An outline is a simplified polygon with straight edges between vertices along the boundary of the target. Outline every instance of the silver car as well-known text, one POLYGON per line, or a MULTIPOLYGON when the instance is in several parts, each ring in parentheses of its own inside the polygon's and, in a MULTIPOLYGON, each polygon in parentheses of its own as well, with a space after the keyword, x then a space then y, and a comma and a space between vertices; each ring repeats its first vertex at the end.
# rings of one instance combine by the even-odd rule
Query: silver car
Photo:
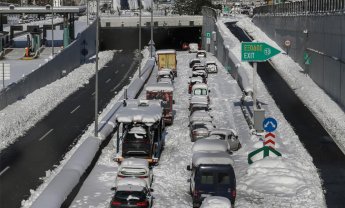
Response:
POLYGON ((216 135, 220 137, 220 139, 225 140, 227 141, 230 147, 230 151, 236 151, 242 147, 237 135, 236 131, 235 131, 231 129, 213 129, 210 133, 210 135, 216 135))

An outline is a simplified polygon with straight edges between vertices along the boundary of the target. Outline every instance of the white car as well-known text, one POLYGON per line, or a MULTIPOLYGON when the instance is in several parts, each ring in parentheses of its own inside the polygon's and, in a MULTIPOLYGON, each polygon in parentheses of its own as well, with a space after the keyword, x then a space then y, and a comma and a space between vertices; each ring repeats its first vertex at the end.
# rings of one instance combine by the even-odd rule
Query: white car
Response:
POLYGON ((189 53, 194 53, 198 52, 198 47, 199 47, 197 43, 190 43, 189 46, 189 53))
POLYGON ((196 56, 196 58, 206 58, 207 54, 205 50, 198 50, 196 56))
POLYGON ((122 162, 118 169, 118 171, 116 179, 116 184, 119 184, 119 182, 126 178, 139 178, 145 181, 148 187, 150 187, 152 183, 153 179, 153 173, 152 169, 150 169, 148 161, 146 159, 136 158, 127 158, 122 161, 122 162))
POLYGON ((215 135, 219 136, 221 140, 223 140, 227 141, 230 147, 230 151, 236 151, 242 147, 242 146, 238 138, 238 136, 235 130, 231 129, 213 129, 210 133, 210 135, 215 135))
POLYGON ((215 61, 206 61, 205 63, 206 69, 208 73, 217 73, 218 71, 218 69, 215 61))

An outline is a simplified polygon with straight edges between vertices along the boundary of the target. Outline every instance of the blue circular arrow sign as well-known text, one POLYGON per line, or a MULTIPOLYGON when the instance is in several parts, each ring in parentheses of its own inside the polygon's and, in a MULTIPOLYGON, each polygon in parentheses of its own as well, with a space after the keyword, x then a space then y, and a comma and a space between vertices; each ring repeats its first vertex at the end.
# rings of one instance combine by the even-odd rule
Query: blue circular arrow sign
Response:
POLYGON ((266 118, 263 122, 263 127, 266 132, 272 132, 276 130, 278 125, 277 121, 273 118, 269 117, 270 118, 266 118))

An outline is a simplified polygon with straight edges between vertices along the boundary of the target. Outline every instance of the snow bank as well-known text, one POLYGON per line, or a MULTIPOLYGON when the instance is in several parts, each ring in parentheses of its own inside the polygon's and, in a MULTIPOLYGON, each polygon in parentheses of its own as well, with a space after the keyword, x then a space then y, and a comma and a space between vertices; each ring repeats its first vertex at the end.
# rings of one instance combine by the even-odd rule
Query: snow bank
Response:
MULTIPOLYGON (((89 83, 89 79, 94 75, 94 63, 89 63, 81 66, 70 73, 66 76, 44 87, 39 89, 28 95, 25 99, 18 101, 2 110, 0 113, 1 120, 0 121, 0 151, 2 150, 12 143, 19 137, 25 135, 26 131, 33 127, 51 111, 70 95, 85 85, 89 83)), ((99 69, 100 69, 113 58, 115 51, 105 51, 99 53, 99 69)))
MULTIPOLYGON (((315 83, 309 76, 305 76, 301 73, 303 70, 295 61, 285 54, 280 54, 272 58, 272 62, 278 72, 302 101, 311 111, 319 121, 332 136, 345 154, 345 113, 336 102, 335 102, 319 87, 315 83)), ((240 27, 246 31, 250 35, 258 41, 263 41, 283 51, 280 47, 263 32, 251 22, 250 18, 241 18, 237 24, 240 27)))
POLYGON ((200 208, 231 208, 231 204, 230 200, 224 197, 212 196, 204 199, 200 208))

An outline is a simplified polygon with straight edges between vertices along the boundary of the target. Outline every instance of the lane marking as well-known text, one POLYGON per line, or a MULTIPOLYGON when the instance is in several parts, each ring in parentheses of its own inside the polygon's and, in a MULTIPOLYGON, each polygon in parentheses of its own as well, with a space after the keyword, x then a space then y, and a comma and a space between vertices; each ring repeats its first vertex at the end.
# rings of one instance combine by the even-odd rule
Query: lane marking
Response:
POLYGON ((115 73, 116 74, 120 71, 118 70, 116 70, 115 73))
POLYGON ((95 92, 93 92, 92 95, 93 97, 95 94, 95 92))
POLYGON ((108 81, 107 79, 105 83, 109 83, 111 80, 109 77, 108 81))
POLYGON ((0 176, 7 171, 10 167, 8 166, 5 168, 0 172, 0 176))
POLYGON ((70 114, 72 114, 81 107, 79 106, 81 105, 78 106, 71 111, 70 114))
POLYGON ((39 140, 40 142, 42 140, 47 136, 54 130, 52 129, 50 129, 47 133, 42 136, 39 140))

